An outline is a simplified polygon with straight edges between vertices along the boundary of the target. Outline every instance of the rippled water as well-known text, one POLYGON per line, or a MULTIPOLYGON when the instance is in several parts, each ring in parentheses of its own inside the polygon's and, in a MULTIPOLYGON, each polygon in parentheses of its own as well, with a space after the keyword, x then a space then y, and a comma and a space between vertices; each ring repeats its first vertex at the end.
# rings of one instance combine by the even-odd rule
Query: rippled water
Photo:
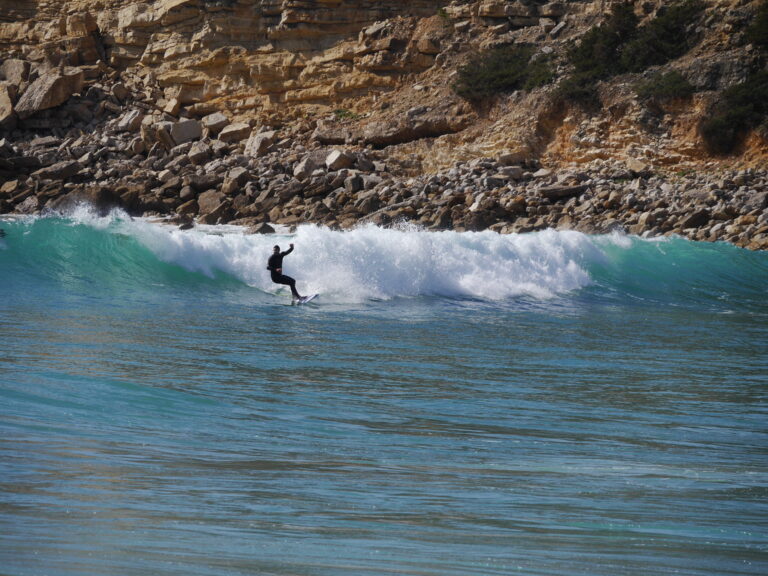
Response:
POLYGON ((509 237, 377 231, 338 233, 299 229, 294 274, 323 292, 316 305, 289 307, 285 294, 271 295, 259 259, 239 277, 229 271, 269 250, 274 239, 197 233, 177 238, 147 226, 36 220, 3 224, 9 234, 0 247, 0 573, 10 575, 268 574, 273 575, 507 575, 768 574, 768 258, 730 247, 555 235, 509 237), (459 270, 490 268, 488 282, 475 295, 440 277, 456 259, 459 270), (405 245, 422 247, 437 243, 420 281, 413 283, 413 261, 401 268, 405 245), (336 276, 340 266, 362 251, 369 270, 345 282, 336 276), (316 265, 299 259, 300 251, 326 255, 316 265), (511 269, 527 282, 506 282, 511 269))

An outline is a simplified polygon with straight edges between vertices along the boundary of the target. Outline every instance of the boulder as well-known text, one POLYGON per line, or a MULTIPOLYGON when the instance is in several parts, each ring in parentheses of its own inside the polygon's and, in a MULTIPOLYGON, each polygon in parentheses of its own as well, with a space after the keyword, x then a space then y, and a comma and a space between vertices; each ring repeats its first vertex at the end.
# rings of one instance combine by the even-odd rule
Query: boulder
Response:
POLYGON ((249 176, 248 170, 242 167, 235 167, 228 172, 222 185, 221 191, 226 195, 233 195, 242 189, 248 180, 249 176))
POLYGON ((222 112, 215 112, 202 118, 203 127, 209 131, 212 134, 216 135, 230 123, 228 118, 222 112))
POLYGON ((248 229, 247 233, 252 234, 271 234, 275 233, 275 229, 267 223, 262 223, 252 227, 248 229))
POLYGON ((325 164, 329 171, 336 171, 347 168, 351 168, 354 164, 355 158, 354 156, 342 150, 334 150, 326 157, 325 164))
POLYGON ((79 172, 82 167, 79 162, 75 160, 69 161, 62 161, 40 169, 34 172, 33 175, 41 179, 58 180, 65 180, 73 176, 79 172))
POLYGON ((9 85, 4 83, 0 83, 0 129, 10 131, 15 128, 17 119, 14 110, 12 96, 9 89, 9 85))
POLYGON ((227 126, 222 129, 218 135, 218 139, 227 143, 239 142, 247 138, 251 132, 251 128, 249 124, 243 123, 236 123, 227 126))
POLYGON ((235 181, 239 185, 244 185, 248 181, 250 174, 246 168, 242 167, 234 167, 227 173, 226 178, 228 180, 235 181))
POLYGON ((131 110, 122 116, 117 123, 117 130, 123 132, 138 132, 140 129, 145 115, 139 110, 131 110))
POLYGON ((0 79, 4 79, 14 86, 19 87, 24 82, 28 80, 30 71, 30 66, 29 62, 17 59, 8 58, 4 60, 0 65, 0 79))
POLYGON ((540 194, 549 200, 554 202, 555 201, 580 195, 588 189, 588 186, 584 185, 577 185, 573 186, 551 186, 543 187, 539 190, 540 194))
POLYGON ((311 175, 319 166, 311 156, 307 156, 307 157, 300 161, 294 168, 293 173, 294 177, 301 181, 305 180, 311 176, 311 175))
POLYGON ((275 141, 276 133, 275 131, 264 131, 266 132, 252 133, 245 146, 245 156, 258 157, 264 156, 275 141))
POLYGON ((28 87, 21 97, 16 105, 15 110, 20 119, 26 119, 41 111, 55 107, 65 102, 74 94, 81 91, 84 81, 84 72, 78 68, 68 68, 63 70, 56 70, 43 74, 28 87))
POLYGON ((123 201, 120 195, 110 187, 99 186, 97 185, 86 189, 73 191, 52 200, 47 205, 51 210, 65 213, 70 211, 77 206, 81 204, 87 204, 97 211, 99 215, 103 216, 107 214, 114 208, 123 205, 123 201))
POLYGON ((194 190, 198 192, 203 192, 212 189, 214 189, 221 185, 223 179, 221 175, 208 173, 202 175, 194 174, 189 174, 183 177, 183 186, 189 186, 194 190))
POLYGON ((202 135, 202 125, 199 121, 192 119, 183 119, 172 124, 170 134, 176 145, 200 139, 202 135))
POLYGON ((171 98, 166 104, 163 108, 163 112, 172 116, 178 116, 181 108, 181 102, 176 98, 171 98))
POLYGON ((641 175, 649 172, 649 166, 644 162, 635 158, 631 157, 626 160, 626 168, 635 175, 641 175))
POLYGON ((193 143, 187 155, 191 162, 196 165, 202 165, 209 161, 212 155, 211 148, 205 142, 200 141, 193 143))
POLYGON ((225 195, 218 191, 214 190, 210 190, 200 194, 197 199, 200 215, 214 212, 225 200, 225 195))
POLYGON ((710 219, 709 211, 705 209, 699 209, 683 218, 679 225, 681 229, 698 228, 708 223, 710 219))

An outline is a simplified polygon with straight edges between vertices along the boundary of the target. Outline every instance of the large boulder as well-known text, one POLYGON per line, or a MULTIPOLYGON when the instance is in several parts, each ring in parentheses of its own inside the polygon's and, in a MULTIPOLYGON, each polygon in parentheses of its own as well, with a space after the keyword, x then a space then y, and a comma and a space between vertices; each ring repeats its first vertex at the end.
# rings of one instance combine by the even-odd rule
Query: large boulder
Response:
POLYGON ((245 153, 247 156, 260 157, 265 155, 274 143, 276 135, 276 131, 264 131, 266 132, 252 133, 245 146, 245 153))
POLYGON ((226 126, 222 129, 217 138, 223 142, 230 143, 238 142, 247 138, 248 138, 251 133, 251 128, 249 124, 245 123, 237 123, 226 126))
POLYGON ((229 120, 222 112, 215 112, 202 118, 203 127, 209 131, 210 133, 215 135, 222 131, 226 127, 230 124, 229 120))
POLYGON ((19 100, 15 108, 16 114, 22 119, 28 118, 40 111, 52 108, 60 105, 67 101, 72 95, 81 91, 84 81, 84 72, 78 68, 67 68, 63 70, 50 71, 41 76, 28 87, 19 100))
POLYGON ((329 171, 337 171, 346 168, 351 168, 355 161, 355 157, 351 154, 345 151, 336 149, 330 152, 325 161, 325 164, 329 171))
POLYGON ((144 115, 140 110, 134 109, 124 114, 119 120, 117 126, 117 130, 123 132, 139 132, 144 116, 144 115))
POLYGON ((33 175, 41 179, 58 180, 66 180, 79 172, 82 167, 78 161, 74 160, 68 160, 59 162, 43 168, 34 172, 33 175))
POLYGON ((14 111, 12 95, 11 90, 9 85, 5 83, 0 83, 0 130, 13 130, 16 126, 16 115, 14 111))
POLYGON ((11 84, 18 87, 24 82, 28 80, 30 71, 30 66, 29 62, 17 59, 8 58, 4 60, 0 65, 0 79, 4 79, 11 84))
POLYGON ((201 139, 202 133, 202 125, 199 121, 192 119, 183 119, 178 122, 174 123, 170 132, 172 138, 177 145, 201 139))

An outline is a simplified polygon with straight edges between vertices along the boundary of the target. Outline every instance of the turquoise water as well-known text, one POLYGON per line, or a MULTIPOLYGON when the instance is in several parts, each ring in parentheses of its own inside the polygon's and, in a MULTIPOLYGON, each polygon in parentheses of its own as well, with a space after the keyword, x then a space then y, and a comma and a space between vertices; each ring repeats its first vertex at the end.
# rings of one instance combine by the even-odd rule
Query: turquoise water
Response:
POLYGON ((226 227, 181 231, 148 222, 82 213, 67 219, 0 219, 0 333, 0 572, 4 575, 575 575, 765 575, 768 563, 768 256, 724 245, 547 231, 522 236, 365 228, 344 233, 302 226, 294 236, 248 236, 226 227), (321 292, 316 304, 291 307, 289 294, 270 284, 265 262, 274 243, 297 245, 284 264, 302 292, 321 292))

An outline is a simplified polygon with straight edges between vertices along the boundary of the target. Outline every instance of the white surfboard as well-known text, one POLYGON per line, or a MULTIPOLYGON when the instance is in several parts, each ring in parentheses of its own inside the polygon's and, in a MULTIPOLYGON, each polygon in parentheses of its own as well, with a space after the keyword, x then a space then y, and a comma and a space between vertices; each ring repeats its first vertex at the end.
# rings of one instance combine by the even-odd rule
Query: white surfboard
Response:
POLYGON ((295 301, 297 305, 305 304, 313 300, 319 296, 319 295, 320 294, 316 293, 308 296, 305 296, 295 301))

